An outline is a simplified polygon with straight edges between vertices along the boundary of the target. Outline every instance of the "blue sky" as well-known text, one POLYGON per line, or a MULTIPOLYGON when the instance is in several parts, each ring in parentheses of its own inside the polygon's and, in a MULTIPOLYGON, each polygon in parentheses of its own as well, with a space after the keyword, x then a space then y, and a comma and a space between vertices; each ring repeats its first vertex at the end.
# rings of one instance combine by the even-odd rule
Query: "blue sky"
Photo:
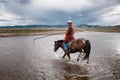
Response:
POLYGON ((1 26, 12 25, 33 25, 35 24, 40 25, 38 24, 46 25, 50 25, 63 24, 63 25, 67 23, 68 17, 71 17, 75 25, 82 24, 100 25, 119 25, 120 23, 120 0, 0 0, 0 24, 1 26))

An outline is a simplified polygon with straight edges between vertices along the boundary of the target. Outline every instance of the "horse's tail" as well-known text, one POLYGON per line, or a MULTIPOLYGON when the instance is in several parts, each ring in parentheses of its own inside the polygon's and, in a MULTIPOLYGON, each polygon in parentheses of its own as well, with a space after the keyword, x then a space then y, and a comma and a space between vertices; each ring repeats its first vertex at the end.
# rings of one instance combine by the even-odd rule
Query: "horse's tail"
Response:
POLYGON ((91 45, 89 40, 86 40, 86 47, 85 45, 84 51, 86 54, 83 59, 84 60, 88 58, 89 58, 90 53, 91 49, 91 45))

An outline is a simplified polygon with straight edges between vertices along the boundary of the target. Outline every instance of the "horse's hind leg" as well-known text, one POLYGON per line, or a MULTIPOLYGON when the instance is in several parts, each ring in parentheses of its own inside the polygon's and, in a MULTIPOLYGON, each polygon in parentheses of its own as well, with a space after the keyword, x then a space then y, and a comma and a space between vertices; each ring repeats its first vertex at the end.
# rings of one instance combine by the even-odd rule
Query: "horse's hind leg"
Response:
POLYGON ((87 58, 87 64, 89 64, 89 58, 87 58))
POLYGON ((81 55, 81 51, 77 59, 78 62, 81 55))

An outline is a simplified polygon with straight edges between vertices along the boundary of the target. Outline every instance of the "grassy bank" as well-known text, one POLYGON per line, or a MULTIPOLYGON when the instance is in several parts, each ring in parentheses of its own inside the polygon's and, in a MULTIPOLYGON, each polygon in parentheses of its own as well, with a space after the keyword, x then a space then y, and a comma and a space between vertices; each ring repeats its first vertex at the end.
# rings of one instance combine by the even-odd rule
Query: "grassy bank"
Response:
MULTIPOLYGON (((66 29, 67 28, 0 28, 0 37, 15 36, 24 36, 37 35, 52 34, 58 34, 65 33, 66 29)), ((86 28, 88 29, 80 28, 76 28, 76 31, 81 31, 79 32, 85 31, 89 31, 104 32, 120 32, 120 30, 118 29, 113 29, 99 28, 86 28)))
POLYGON ((0 37, 14 36, 23 36, 36 35, 50 34, 64 33, 66 30, 67 29, 63 29, 61 28, 62 29, 54 28, 32 28, 34 29, 30 28, 8 28, 10 29, 6 28, 8 29, 4 28, 1 28, 0 31, 0 37))
POLYGON ((66 29, 62 29, 54 28, 56 29, 52 28, 34 28, 32 29, 30 28, 31 29, 27 28, 23 29, 25 28, 6 28, 8 29, 4 28, 6 29, 0 29, 0 33, 29 33, 42 32, 55 31, 55 30, 59 31, 63 30, 62 31, 66 29))
POLYGON ((120 29, 116 29, 106 28, 93 28, 91 29, 90 27, 89 29, 85 29, 86 31, 90 31, 101 32, 109 32, 120 33, 120 29))

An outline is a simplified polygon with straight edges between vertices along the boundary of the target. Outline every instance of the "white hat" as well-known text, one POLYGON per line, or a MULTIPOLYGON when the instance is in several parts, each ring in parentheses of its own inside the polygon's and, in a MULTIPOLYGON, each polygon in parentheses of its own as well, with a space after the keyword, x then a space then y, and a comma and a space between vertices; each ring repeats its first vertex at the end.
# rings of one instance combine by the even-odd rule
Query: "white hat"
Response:
POLYGON ((70 20, 68 20, 67 23, 72 23, 72 21, 70 20))

